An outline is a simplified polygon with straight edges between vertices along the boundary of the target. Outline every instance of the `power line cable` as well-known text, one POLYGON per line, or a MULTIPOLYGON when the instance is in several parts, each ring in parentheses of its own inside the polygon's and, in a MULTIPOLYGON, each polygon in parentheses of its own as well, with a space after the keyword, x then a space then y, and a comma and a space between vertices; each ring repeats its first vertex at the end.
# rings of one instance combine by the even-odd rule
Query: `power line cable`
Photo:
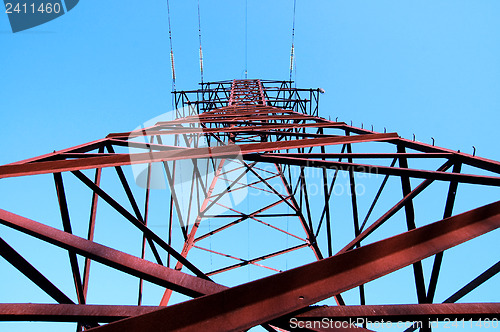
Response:
POLYGON ((202 44, 201 25, 200 5, 200 0, 198 0, 198 18, 199 38, 199 55, 200 67, 201 83, 203 83, 203 61, 202 44))
POLYGON ((174 58, 173 50, 172 35, 171 29, 170 12, 169 0, 167 0, 167 6, 168 22, 169 32, 170 52, 171 65, 172 73, 172 91, 175 91, 176 89, 175 83, 176 81, 175 69, 174 58))
POLYGON ((290 79, 288 80, 292 81, 292 75, 294 64, 294 43, 295 29, 295 25, 296 7, 296 0, 294 0, 293 11, 293 15, 292 34, 292 43, 291 47, 290 64, 290 79))
POLYGON ((248 0, 245 0, 245 79, 249 78, 248 77, 248 0))

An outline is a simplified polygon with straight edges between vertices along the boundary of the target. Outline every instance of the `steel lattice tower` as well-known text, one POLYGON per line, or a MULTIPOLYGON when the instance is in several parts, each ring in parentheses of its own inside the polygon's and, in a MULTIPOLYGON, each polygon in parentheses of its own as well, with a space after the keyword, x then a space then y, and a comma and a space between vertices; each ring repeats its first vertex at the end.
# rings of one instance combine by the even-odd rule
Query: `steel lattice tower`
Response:
MULTIPOLYGON (((59 228, 0 209, 0 224, 40 240, 40 245, 56 246, 65 254, 46 261, 47 266, 68 266, 74 293, 70 295, 58 286, 64 280, 54 280, 40 272, 40 267, 18 252, 24 243, 0 240, 0 255, 48 295, 46 303, 13 303, 8 299, 1 298, 0 320, 76 322, 79 330, 114 331, 242 331, 258 325, 267 330, 293 330, 292 321, 308 330, 350 330, 349 320, 366 319, 416 322, 408 330, 430 331, 429 321, 443 319, 499 319, 500 303, 455 303, 499 272, 498 261, 443 298, 437 296, 446 261, 454 252, 462 262, 476 255, 499 255, 481 248, 481 238, 500 226, 500 201, 493 191, 490 204, 475 206, 454 204, 462 187, 479 191, 500 186, 500 162, 398 137, 396 133, 382 133, 318 117, 319 89, 296 89, 290 81, 249 80, 202 83, 199 90, 174 92, 176 116, 127 133, 114 133, 96 141, 0 167, 0 178, 51 175, 55 188, 48 188, 60 215, 59 228), (117 303, 99 286, 103 281, 94 269, 102 266, 123 272, 120 276, 133 280, 135 288, 123 287, 122 292, 133 294, 135 303, 117 303), (369 295, 381 284, 372 283, 392 274, 407 287, 398 304, 384 305, 378 295, 369 295), (468 249, 477 251, 465 257, 449 249, 466 242, 475 244, 468 249), (85 228, 73 218, 87 208, 85 228), (329 328, 311 323, 325 318, 332 324, 329 328), (78 200, 71 201, 73 190, 86 191, 78 200), (425 269, 424 258, 431 269, 425 269)), ((496 284, 484 284, 494 292, 496 284)), ((361 323, 360 330, 371 328, 361 323)))

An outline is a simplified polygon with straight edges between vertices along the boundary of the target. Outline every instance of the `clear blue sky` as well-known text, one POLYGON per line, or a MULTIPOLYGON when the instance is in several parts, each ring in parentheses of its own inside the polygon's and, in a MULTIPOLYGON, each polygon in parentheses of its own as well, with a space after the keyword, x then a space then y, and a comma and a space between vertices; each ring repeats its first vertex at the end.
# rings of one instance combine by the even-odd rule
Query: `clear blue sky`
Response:
MULTIPOLYGON (((321 96, 320 115, 368 127, 373 125, 375 130, 397 132, 402 136, 430 143, 433 136, 437 145, 470 153, 474 144, 478 155, 500 161, 498 134, 500 108, 500 2, 496 0, 434 0, 430 1, 370 0, 297 0, 295 48, 296 56, 296 81, 298 87, 321 87, 327 92, 321 96)), ((4 125, 1 147, 0 165, 101 138, 111 132, 130 131, 145 121, 171 109, 171 79, 166 1, 120 1, 82 0, 72 11, 50 22, 26 31, 12 34, 6 13, 0 13, 0 115, 4 125)), ((250 78, 288 79, 293 1, 248 0, 248 72, 250 78)), ((245 1, 212 1, 200 0, 205 74, 205 81, 243 78, 245 51, 245 1)), ((199 81, 197 1, 170 0, 171 20, 178 89, 193 89, 199 81)), ((0 208, 12 207, 15 213, 23 211, 23 204, 10 202, 0 208)), ((10 325, 0 324, 0 331, 10 325)))
MULTIPOLYGON (((303 87, 323 87, 326 91, 321 100, 321 114, 357 124, 374 125, 375 129, 395 131, 408 138, 414 133, 418 139, 428 143, 433 136, 439 145, 470 152, 474 144, 481 156, 500 159, 494 140, 500 108, 500 50, 499 23, 500 3, 494 0, 474 1, 449 0, 423 1, 297 1, 296 40, 297 85, 303 87)), ((6 14, 0 16, 0 36, 2 72, 0 107, 7 137, 15 138, 16 144, 5 144, 0 162, 5 163, 99 138, 112 131, 125 131, 169 109, 171 84, 166 7, 165 1, 134 2, 85 0, 74 10, 51 22, 24 32, 11 34, 6 14)), ((288 79, 293 1, 250 1, 248 7, 248 57, 249 77, 276 79, 288 79)), ((202 32, 206 80, 242 78, 244 67, 244 1, 201 1, 202 32)), ((199 81, 196 1, 174 1, 170 2, 178 89, 192 89, 199 81)))

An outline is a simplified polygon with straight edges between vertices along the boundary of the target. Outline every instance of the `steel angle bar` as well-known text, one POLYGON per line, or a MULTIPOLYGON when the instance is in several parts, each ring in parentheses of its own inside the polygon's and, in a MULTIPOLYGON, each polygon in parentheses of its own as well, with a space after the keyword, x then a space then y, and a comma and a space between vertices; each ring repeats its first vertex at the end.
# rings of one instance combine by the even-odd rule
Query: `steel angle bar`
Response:
POLYGON ((65 294, 51 282, 40 272, 6 242, 0 237, 0 255, 23 274, 57 302, 62 303, 73 304, 74 302, 65 294))
MULTIPOLYGON (((300 244, 296 246, 288 248, 275 252, 271 253, 258 257, 250 259, 243 259, 225 254, 216 252, 212 250, 207 249, 200 247, 196 247, 199 249, 212 252, 226 257, 241 261, 241 263, 239 263, 221 268, 207 273, 207 275, 213 275, 227 271, 232 269, 250 264, 254 264, 259 261, 265 260, 273 257, 291 252, 303 248, 308 247, 308 243, 303 243, 305 244, 300 244)), ((279 272, 283 271, 273 268, 267 266, 259 265, 259 266, 273 270, 279 272)))
MULTIPOLYGON (((126 138, 122 139, 118 139, 110 138, 106 143, 107 146, 112 146, 112 145, 125 147, 139 149, 144 149, 149 151, 153 150, 162 151, 169 151, 182 150, 187 148, 185 147, 162 144, 139 142, 128 140, 126 138)), ((146 132, 146 134, 140 135, 143 137, 148 136, 165 135, 167 132, 146 132)))
POLYGON ((141 231, 145 234, 147 238, 156 243, 176 259, 181 262, 190 270, 198 276, 205 279, 210 280, 209 278, 204 275, 202 271, 201 271, 184 257, 180 254, 154 232, 135 217, 92 181, 85 176, 81 171, 74 171, 73 174, 91 189, 95 192, 105 201, 141 231))
MULTIPOLYGON (((443 258, 444 253, 442 252, 437 254, 434 258, 433 266, 429 282, 429 286, 427 292, 427 303, 433 303, 439 275, 443 258)), ((458 187, 458 182, 450 182, 450 183, 446 200, 445 205, 443 218, 447 218, 453 215, 452 214, 455 202, 456 194, 458 187)), ((454 164, 453 173, 460 173, 461 169, 461 163, 454 164)))
POLYGON ((294 157, 301 158, 299 157, 318 158, 349 158, 377 159, 384 158, 391 159, 400 157, 411 158, 423 158, 427 159, 434 158, 451 158, 455 155, 452 153, 325 153, 310 153, 306 154, 296 153, 280 153, 280 156, 290 157, 294 157))
MULTIPOLYGON (((397 203, 379 218, 363 231, 354 239, 342 249, 337 253, 342 253, 349 250, 353 248, 361 241, 376 230, 379 227, 396 213, 402 208, 404 207, 407 202, 411 200, 418 195, 430 185, 434 181, 427 179, 421 183, 407 195, 397 203)), ((451 167, 451 162, 447 161, 437 170, 443 172, 451 167)))
POLYGON ((19 165, 6 165, 0 166, 0 178, 41 174, 107 167, 174 160, 219 157, 234 158, 239 155, 260 152, 291 149, 296 148, 362 142, 383 141, 395 138, 397 135, 393 133, 386 134, 360 135, 348 137, 333 137, 274 142, 266 142, 251 144, 221 146, 210 148, 186 148, 182 150, 174 151, 165 151, 134 154, 133 158, 129 155, 121 154, 102 156, 104 157, 93 157, 71 160, 66 160, 48 161, 19 165))
POLYGON ((392 305, 370 305, 338 306, 327 306, 311 307, 303 312, 294 316, 301 319, 314 320, 328 318, 336 320, 355 319, 361 318, 366 320, 403 321, 410 321, 422 319, 435 320, 442 320, 446 318, 452 320, 456 319, 473 320, 489 318, 489 319, 500 318, 500 303, 455 303, 451 304, 414 304, 392 305))
POLYGON ((269 209, 282 203, 284 201, 280 200, 259 209, 248 214, 246 214, 235 220, 227 224, 201 235, 193 240, 193 242, 197 242, 206 238, 221 231, 246 220, 249 218, 252 218, 269 209))
POLYGON ((69 152, 76 153, 82 153, 94 150, 99 148, 103 146, 108 139, 104 138, 98 140, 72 147, 58 151, 27 159, 12 163, 6 165, 19 165, 42 161, 62 155, 69 152))
POLYGON ((131 332, 148 330, 161 331, 232 331, 243 330, 262 323, 269 322, 284 315, 290 314, 329 297, 360 285, 392 272, 500 227, 500 201, 401 234, 354 250, 278 274, 231 288, 221 292, 178 304, 147 314, 108 324, 91 330, 106 332, 127 330, 131 332))
MULTIPOLYGON (((56 189, 60 210, 61 217, 64 231, 72 234, 72 230, 69 213, 65 191, 62 176, 60 173, 53 173, 56 189)), ((79 305, 80 304, 85 304, 85 297, 77 256, 73 251, 69 250, 68 253, 73 277, 79 305)))
POLYGON ((299 166, 317 167, 318 168, 325 167, 331 169, 348 170, 353 169, 354 172, 377 174, 387 175, 404 176, 415 178, 429 179, 443 181, 456 181, 463 183, 475 184, 493 186, 500 186, 500 177, 466 174, 458 173, 460 174, 425 170, 411 169, 363 164, 351 163, 333 161, 313 160, 305 158, 297 158, 283 157, 278 154, 243 154, 243 160, 263 162, 276 163, 299 166))
POLYGON ((196 296, 214 293, 226 288, 226 287, 213 282, 162 266, 96 243, 51 227, 12 213, 4 210, 0 210, 0 224, 7 226, 62 248, 76 252, 76 253, 126 273, 143 279, 161 286, 172 288, 177 291, 189 296, 196 296))
MULTIPOLYGON (((87 240, 93 241, 96 221, 98 201, 99 196, 94 192, 92 192, 92 197, 90 209, 90 213, 88 227, 87 240)), ((82 279, 84 296, 88 296, 87 295, 90 273, 91 261, 89 258, 85 258, 83 270, 83 277, 82 279)), ((94 184, 99 187, 102 173, 102 169, 99 168, 95 170, 94 184)), ((103 145, 98 152, 102 153, 105 150, 103 145)))
MULTIPOLYGON (((414 150, 423 152, 442 153, 451 153, 458 157, 461 162, 468 165, 479 168, 483 169, 500 174, 500 162, 468 154, 458 151, 448 149, 420 142, 402 138, 398 138, 394 140, 388 142, 397 145, 402 145, 406 147, 414 150)), ((348 129, 352 132, 360 134, 369 134, 373 133, 371 131, 346 125, 344 126, 340 126, 344 129, 348 129)))
MULTIPOLYGON (((443 303, 453 303, 461 299, 461 298, 469 293, 482 284, 495 275, 500 271, 500 261, 489 268, 463 287, 446 299, 443 303)), ((413 325, 407 329, 403 332, 410 332, 415 330, 419 327, 413 325)))
POLYGON ((479 168, 484 169, 496 173, 500 173, 500 162, 476 156, 474 156, 461 152, 457 152, 449 149, 438 147, 423 143, 401 138, 398 138, 392 143, 401 144, 408 148, 424 152, 445 152, 454 153, 458 160, 468 165, 479 168))
POLYGON ((500 272, 500 261, 499 261, 471 281, 449 297, 443 303, 452 303, 457 301, 472 291, 495 275, 500 272))
POLYGON ((151 312, 157 310, 162 307, 152 306, 112 305, 87 305, 67 304, 11 303, 0 303, 0 321, 37 321, 60 322, 71 322, 88 321, 90 320, 104 323, 151 312))

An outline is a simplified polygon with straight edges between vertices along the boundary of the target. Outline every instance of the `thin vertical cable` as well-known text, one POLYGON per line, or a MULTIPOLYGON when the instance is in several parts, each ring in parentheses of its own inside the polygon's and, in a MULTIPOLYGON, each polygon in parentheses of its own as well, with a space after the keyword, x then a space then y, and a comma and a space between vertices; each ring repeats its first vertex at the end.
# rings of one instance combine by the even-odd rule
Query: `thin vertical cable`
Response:
POLYGON ((203 83, 203 60, 202 45, 201 26, 200 4, 200 0, 198 0, 198 18, 199 38, 199 55, 200 67, 201 83, 203 83))
POLYGON ((171 29, 170 12, 169 0, 167 0, 167 4, 168 22, 169 31, 170 51, 171 66, 172 72, 172 91, 176 90, 175 84, 176 78, 175 71, 174 56, 173 52, 172 35, 171 29))
POLYGON ((292 35, 292 37, 291 54, 290 57, 290 79, 288 80, 292 81, 292 75, 294 63, 294 44, 295 28, 295 24, 296 6, 296 0, 294 0, 293 13, 292 35))
POLYGON ((249 78, 248 77, 248 36, 247 38, 248 32, 247 34, 248 30, 248 0, 245 0, 245 79, 249 78))

